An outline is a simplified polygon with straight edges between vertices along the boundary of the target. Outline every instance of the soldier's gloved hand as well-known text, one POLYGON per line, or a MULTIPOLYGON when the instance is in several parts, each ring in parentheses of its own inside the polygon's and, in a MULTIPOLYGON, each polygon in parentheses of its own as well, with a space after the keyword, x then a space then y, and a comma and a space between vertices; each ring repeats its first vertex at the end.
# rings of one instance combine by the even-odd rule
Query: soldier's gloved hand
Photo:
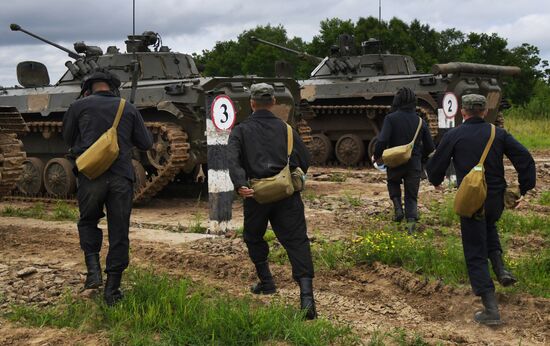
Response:
POLYGON ((253 197, 254 193, 254 190, 249 188, 245 186, 241 186, 238 190, 238 194, 243 198, 249 198, 253 197))

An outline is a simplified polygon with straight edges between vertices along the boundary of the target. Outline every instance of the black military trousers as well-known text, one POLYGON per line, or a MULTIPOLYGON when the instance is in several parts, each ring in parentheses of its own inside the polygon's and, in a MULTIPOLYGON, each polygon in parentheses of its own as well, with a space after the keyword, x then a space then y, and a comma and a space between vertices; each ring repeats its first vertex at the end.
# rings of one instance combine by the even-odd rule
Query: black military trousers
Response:
POLYGON ((260 204, 252 198, 248 198, 244 200, 244 240, 248 248, 249 255, 253 263, 259 263, 268 260, 269 249, 268 245, 264 238, 268 222, 269 221, 277 238, 287 252, 292 268, 292 275, 295 280, 304 277, 314 278, 314 272, 309 241, 304 212, 304 206, 299 193, 295 193, 290 197, 277 202, 266 204, 260 204))
POLYGON ((485 217, 473 218, 460 217, 463 248, 466 264, 471 285, 475 295, 479 296, 485 293, 494 291, 495 289, 493 282, 490 276, 488 261, 488 254, 494 251, 502 251, 496 224, 502 214, 504 207, 504 197, 503 192, 489 194, 485 202, 485 217))
POLYGON ((406 165, 395 168, 388 168, 387 175, 387 186, 390 199, 398 198, 400 201, 402 196, 401 187, 402 183, 404 186, 404 193, 405 219, 411 219, 418 220, 417 201, 421 175, 421 170, 410 167, 407 165, 406 165))
POLYGON ((100 219, 105 216, 104 207, 107 213, 109 248, 106 263, 105 273, 122 273, 127 267, 129 263, 129 240, 128 235, 133 196, 133 182, 127 178, 108 172, 92 181, 79 173, 77 195, 80 213, 80 218, 78 222, 78 228, 81 248, 85 254, 100 252, 102 245, 103 235, 102 231, 98 226, 100 219))

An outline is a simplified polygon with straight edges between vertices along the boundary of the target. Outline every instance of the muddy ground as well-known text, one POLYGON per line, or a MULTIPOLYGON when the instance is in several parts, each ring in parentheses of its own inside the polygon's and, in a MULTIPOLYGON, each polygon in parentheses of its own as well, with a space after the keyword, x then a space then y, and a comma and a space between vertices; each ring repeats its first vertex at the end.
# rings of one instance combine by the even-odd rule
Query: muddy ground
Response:
MULTIPOLYGON (((420 335, 431 344, 459 345, 550 345, 550 300, 522 294, 499 294, 504 325, 496 329, 477 325, 472 320, 473 311, 482 305, 471 293, 469 287, 453 287, 424 279, 401 268, 375 264, 336 271, 320 270, 315 280, 316 298, 320 315, 331 320, 351 325, 354 331, 366 342, 377 331, 386 332, 401 328, 420 335)), ((255 279, 253 267, 249 261, 244 244, 240 238, 214 237, 191 233, 181 233, 207 224, 207 202, 194 198, 181 199, 172 197, 157 199, 147 205, 135 209, 132 219, 131 238, 132 266, 150 267, 226 290, 236 296, 248 295, 248 287, 255 279)), ((0 309, 5 312, 12 303, 45 306, 53 304, 67 291, 85 296, 81 289, 84 277, 84 266, 74 222, 59 222, 9 217, 0 217, 0 309)), ((386 195, 384 174, 368 168, 352 170, 328 168, 313 168, 308 191, 303 193, 310 236, 328 239, 349 239, 363 226, 368 215, 386 214, 391 211, 386 195)), ((101 345, 109 342, 103 333, 87 334, 73 330, 49 328, 30 328, 0 318, 0 345, 101 345)), ((538 152, 536 156, 538 172, 538 187, 528 198, 521 211, 548 214, 550 208, 534 204, 542 191, 550 191, 550 152, 538 152)), ((294 304, 298 303, 298 289, 291 279, 289 266, 272 265, 274 275, 280 289, 275 296, 257 298, 266 302, 275 299, 294 304)), ((420 210, 425 212, 432 201, 444 199, 444 193, 436 191, 424 181, 421 188, 420 210)), ((242 223, 242 203, 236 201, 234 205, 234 227, 242 223)), ((512 166, 507 166, 507 173, 510 179, 514 178, 512 166)), ((15 203, 2 202, 0 209, 15 203)))

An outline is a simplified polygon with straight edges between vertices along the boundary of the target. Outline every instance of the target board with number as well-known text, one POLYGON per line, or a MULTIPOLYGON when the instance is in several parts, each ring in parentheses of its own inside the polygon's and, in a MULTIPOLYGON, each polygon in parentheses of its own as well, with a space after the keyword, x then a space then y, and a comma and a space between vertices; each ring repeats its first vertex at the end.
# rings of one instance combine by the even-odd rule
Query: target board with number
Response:
POLYGON ((447 119, 453 119, 457 113, 458 111, 458 100, 455 94, 450 92, 449 92, 444 95, 444 96, 442 104, 443 111, 447 119))
POLYGON ((222 130, 230 130, 234 126, 236 119, 236 111, 233 103, 230 97, 225 95, 218 95, 213 101, 211 107, 211 117, 214 124, 217 129, 222 130))

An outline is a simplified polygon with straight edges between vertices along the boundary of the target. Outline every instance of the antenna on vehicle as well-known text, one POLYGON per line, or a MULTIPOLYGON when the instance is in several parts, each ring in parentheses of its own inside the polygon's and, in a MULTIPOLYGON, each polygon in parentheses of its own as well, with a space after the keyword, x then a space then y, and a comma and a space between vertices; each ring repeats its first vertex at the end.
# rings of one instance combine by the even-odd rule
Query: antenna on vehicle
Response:
POLYGON ((133 26, 132 35, 136 36, 135 35, 135 0, 133 0, 133 11, 132 26, 133 26))
MULTIPOLYGON (((379 0, 379 22, 378 31, 379 35, 378 40, 381 40, 380 36, 381 30, 380 28, 382 24, 381 18, 382 8, 381 4, 381 0, 379 0)), ((379 56, 381 53, 381 45, 379 42, 379 56)))
MULTIPOLYGON (((132 80, 130 98, 130 103, 134 104, 137 87, 137 84, 139 65, 137 58, 136 50, 134 49, 133 53, 132 66, 132 80)), ((132 38, 135 39, 135 0, 132 0, 132 7, 133 11, 132 24, 133 27, 132 32, 132 38)))
POLYGON ((379 24, 381 24, 381 10, 382 12, 381 7, 381 0, 379 0, 379 24))

